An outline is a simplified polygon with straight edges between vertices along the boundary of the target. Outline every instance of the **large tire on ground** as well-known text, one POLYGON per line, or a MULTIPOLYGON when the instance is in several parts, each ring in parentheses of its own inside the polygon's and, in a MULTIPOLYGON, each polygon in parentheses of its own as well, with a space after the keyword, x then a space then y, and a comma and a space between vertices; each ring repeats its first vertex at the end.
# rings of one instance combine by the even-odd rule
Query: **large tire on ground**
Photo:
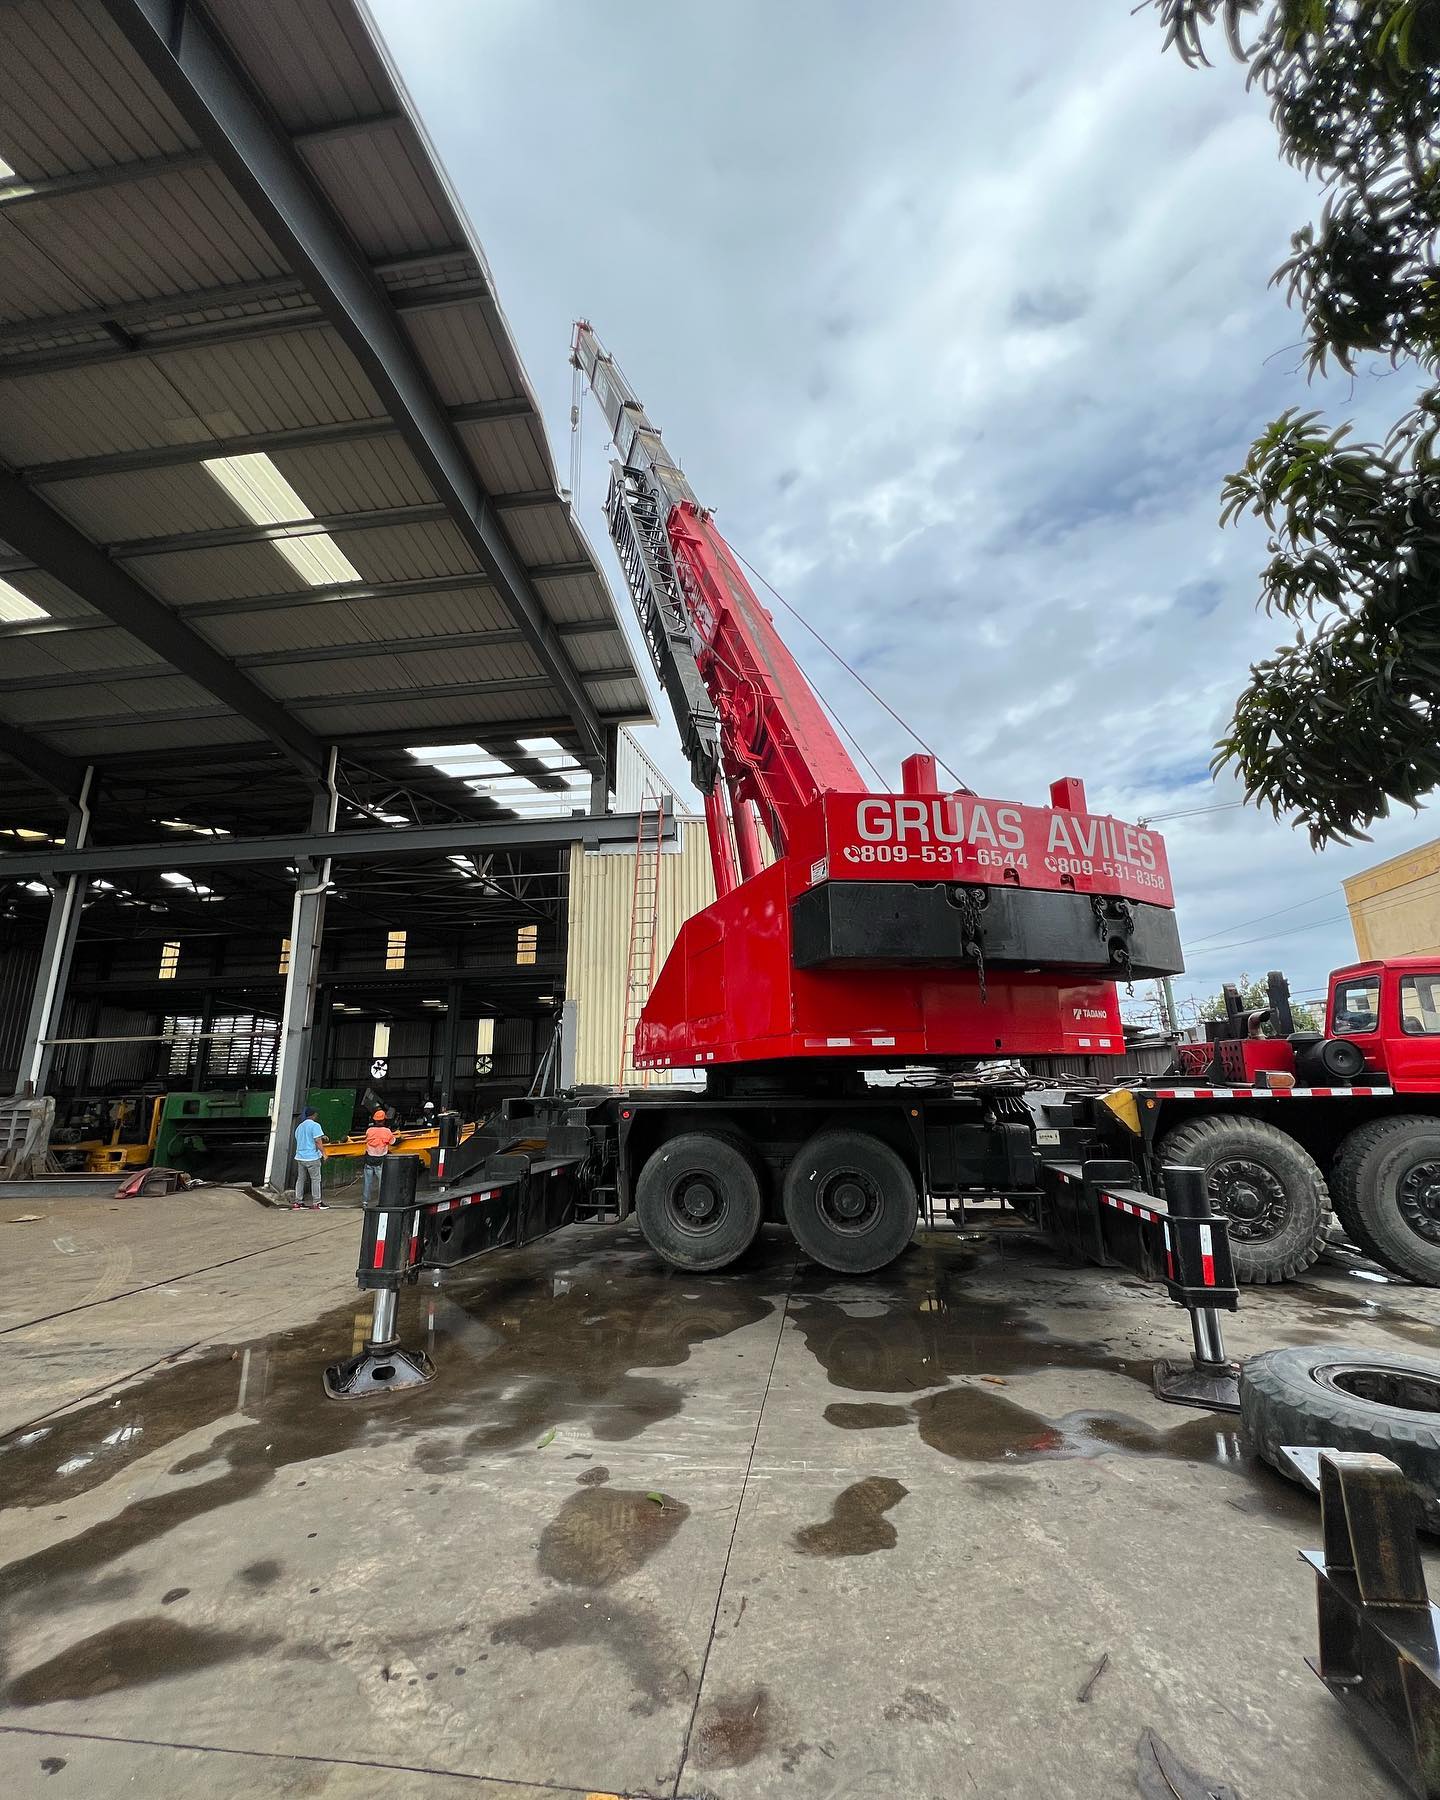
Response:
POLYGON ((1440 1533, 1440 1363, 1422 1357, 1331 1346, 1280 1348, 1243 1361, 1239 1381, 1243 1429, 1254 1450, 1292 1479, 1299 1479, 1278 1457, 1281 1445, 1309 1445, 1383 1454, 1395 1461, 1421 1492, 1428 1528, 1440 1533))
POLYGON ((1325 1244, 1329 1211, 1328 1191, 1319 1167, 1298 1142, 1273 1124, 1228 1114, 1199 1119, 1170 1131, 1158 1147, 1159 1162, 1202 1167, 1212 1208, 1227 1219, 1236 1278, 1241 1285, 1287 1281, 1314 1264, 1325 1244))
POLYGON ((884 1141, 862 1130, 828 1129, 816 1133, 797 1152, 785 1174, 783 1201, 786 1220, 803 1253, 825 1268, 848 1274, 871 1273, 894 1261, 911 1242, 918 1219, 918 1197, 914 1178, 899 1154, 884 1141))
POLYGON ((1410 1281, 1440 1286, 1440 1120, 1417 1115, 1401 1115, 1374 1121, 1353 1131, 1341 1144, 1330 1179, 1335 1208, 1350 1238, 1364 1253, 1410 1281))
POLYGON ((696 1132, 678 1136, 659 1145, 645 1162, 636 1185, 636 1215, 643 1236, 658 1256, 676 1268, 695 1271, 713 1271, 734 1262, 750 1248, 759 1232, 763 1216, 761 1184, 754 1157, 742 1140, 716 1133, 696 1132))

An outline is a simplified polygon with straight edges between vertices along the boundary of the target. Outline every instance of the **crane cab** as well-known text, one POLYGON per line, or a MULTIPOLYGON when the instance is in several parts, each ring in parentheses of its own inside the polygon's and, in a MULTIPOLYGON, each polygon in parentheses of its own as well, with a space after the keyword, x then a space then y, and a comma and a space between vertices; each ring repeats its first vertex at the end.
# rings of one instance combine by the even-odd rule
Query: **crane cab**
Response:
POLYGON ((1440 1087, 1440 956, 1417 956, 1355 963, 1330 974, 1326 1013, 1326 1037, 1350 1042, 1363 1058, 1366 1072, 1401 1093, 1431 1092, 1440 1087))

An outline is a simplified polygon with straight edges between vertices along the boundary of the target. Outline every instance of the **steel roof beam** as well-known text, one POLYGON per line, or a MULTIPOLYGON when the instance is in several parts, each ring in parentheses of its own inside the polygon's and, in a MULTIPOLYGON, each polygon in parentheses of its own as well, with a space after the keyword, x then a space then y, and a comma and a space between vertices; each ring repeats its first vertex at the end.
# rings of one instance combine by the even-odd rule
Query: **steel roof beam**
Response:
MULTIPOLYGON (((62 372, 212 344, 232 344, 325 327, 334 323, 317 302, 306 300, 301 304, 273 311, 132 332, 116 322, 116 333, 83 344, 0 355, 0 378, 62 372)), ((481 277, 460 283, 412 287, 386 296, 390 305, 399 313, 418 312, 490 297, 490 289, 481 277)), ((201 291, 190 305, 171 306, 170 311, 200 311, 207 305, 236 304, 225 300, 206 302, 201 291)), ((292 291, 303 296, 304 285, 296 285, 292 291)))
MULTIPOLYGON (((238 668, 246 670, 372 658, 521 646, 527 642, 522 633, 514 628, 488 631, 461 632, 413 638, 399 642, 387 640, 350 643, 338 640, 319 645, 237 655, 232 659, 238 668)), ((107 687, 120 683, 166 677, 170 671, 165 663, 146 663, 87 671, 65 671, 49 674, 0 678, 0 693, 74 688, 98 679, 107 687)), ((563 626, 560 633, 566 638, 607 634, 615 629, 607 622, 563 626)), ((112 628, 109 620, 100 620, 101 627, 112 628)))
POLYGON ((549 674, 580 734, 587 763, 603 764, 605 740, 602 722, 518 558, 397 314, 393 303, 314 184, 302 156, 234 65, 196 2, 177 12, 172 0, 102 0, 103 6, 240 196, 297 271, 390 409, 437 495, 452 509, 456 522, 549 674))
POLYGON ((324 515, 276 525, 249 524, 159 537, 116 541, 105 546, 107 555, 124 559, 298 539, 320 535, 338 535, 353 531, 446 522, 450 515, 439 503, 424 503, 366 511, 324 515))
MULTIPOLYGON (((274 610, 375 599, 402 599, 434 593, 493 592, 485 578, 475 572, 460 575, 394 582, 334 584, 228 600, 202 601, 176 606, 176 615, 185 620, 212 617, 237 619, 274 610)), ((113 628, 110 619, 87 615, 0 624, 0 645, 11 639, 55 636, 70 632, 113 628)), ((563 639, 578 636, 621 632, 614 618, 558 622, 556 634, 563 639)), ((26 573, 31 564, 17 565, 15 573, 26 573)))
MULTIPOLYGON (((445 746, 484 743, 499 729, 517 738, 551 738, 562 748, 578 756, 573 720, 553 714, 526 719, 437 725, 429 724, 375 731, 327 733, 327 737, 345 753, 360 757, 384 751, 408 751, 421 741, 426 746, 445 746)), ((205 769, 222 776, 237 764, 267 763, 273 769, 274 746, 266 741, 251 740, 221 745, 201 745, 186 750, 183 765, 177 769, 175 749, 165 748, 108 752, 103 763, 107 779, 122 778, 132 783, 145 783, 159 775, 171 780, 177 773, 205 769)), ((416 761, 412 772, 428 781, 436 774, 426 763, 416 761)))
MULTIPOLYGON (((364 831, 309 832, 278 836, 102 846, 72 851, 52 848, 0 853, 0 880, 36 878, 45 875, 95 874, 111 878, 117 874, 149 869, 168 870, 312 859, 403 858, 425 854, 514 849, 582 841, 634 843, 638 821, 634 813, 542 819, 515 819, 364 831)), ((666 840, 674 840, 674 816, 667 813, 666 840)))
POLYGON ((0 751, 61 798, 74 805, 80 793, 85 771, 84 762, 51 747, 19 727, 0 721, 0 751))
MULTIPOLYGON (((26 466, 17 471, 26 481, 37 484, 188 465, 202 460, 260 452, 272 454, 396 435, 398 428, 389 416, 288 428, 217 439, 172 444, 26 466)), ((480 423, 528 416, 533 410, 530 400, 518 397, 462 404, 448 409, 452 424, 480 423)), ((495 504, 502 508, 540 504, 543 500, 558 501, 559 495, 542 490, 528 490, 513 496, 495 496, 495 504)))
MULTIPOLYGON (((491 681, 463 681, 425 684, 413 692, 407 688, 388 688, 354 693, 334 690, 285 697, 286 707, 364 706, 405 703, 414 699, 474 699, 479 702, 491 697, 549 690, 554 684, 545 676, 508 678, 491 681)), ((113 713, 78 715, 46 714, 46 730, 63 731, 91 728, 123 729, 165 723, 197 722, 223 716, 223 708, 185 707, 116 717, 113 713)), ((628 667, 583 671, 580 678, 589 685, 633 678, 633 671, 628 667)), ((159 667, 149 671, 151 678, 167 679, 170 671, 159 667)), ((484 722, 478 722, 471 728, 484 730, 484 722)), ((425 735, 422 727, 416 727, 417 735, 425 735)), ((402 653, 391 647, 391 655, 402 653)), ((97 679, 104 681, 103 671, 97 679)))
POLYGON ((277 702, 190 628, 135 579, 15 476, 0 470, 0 535, 42 570, 216 697, 223 706, 253 724, 309 776, 318 773, 324 762, 324 746, 277 702))
MULTIPOLYGON (((357 512, 322 515, 274 525, 250 524, 149 538, 113 541, 101 548, 111 558, 130 559, 301 539, 315 536, 453 522, 453 515, 441 502, 431 502, 357 512)), ((531 581, 570 577, 587 574, 593 565, 586 561, 574 560, 533 566, 528 572, 531 581)), ((22 574, 35 564, 26 551, 23 559, 0 564, 0 574, 22 574)), ((491 586, 478 571, 472 580, 491 586)))
MULTIPOLYGON (((17 177, 0 181, 0 209, 38 201, 52 201, 80 193, 161 177, 212 162, 209 152, 199 148, 148 158, 140 158, 31 181, 17 177)), ((391 111, 349 120, 327 126, 307 128, 292 134, 292 143, 322 143, 405 122, 405 114, 391 111)))
MULTIPOLYGON (((147 322, 281 298, 309 297, 302 278, 288 270, 268 276, 97 305, 67 312, 19 319, 0 329, 0 348, 87 329, 117 326, 128 332, 142 331, 147 322)), ((371 264, 372 273, 382 278, 407 278, 464 261, 473 271, 462 280, 398 287, 393 297, 402 308, 450 304, 490 293, 470 248, 454 247, 385 259, 371 264)))

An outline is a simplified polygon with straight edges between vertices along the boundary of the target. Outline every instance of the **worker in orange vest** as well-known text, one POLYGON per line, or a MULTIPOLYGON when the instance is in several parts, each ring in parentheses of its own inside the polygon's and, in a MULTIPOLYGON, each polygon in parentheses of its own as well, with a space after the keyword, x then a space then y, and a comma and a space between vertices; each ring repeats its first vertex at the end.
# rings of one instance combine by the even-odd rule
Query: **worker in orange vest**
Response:
POLYGON ((381 1179, 384 1161, 398 1135, 388 1125, 386 1112, 377 1109, 365 1134, 362 1201, 366 1204, 379 1200, 381 1179))

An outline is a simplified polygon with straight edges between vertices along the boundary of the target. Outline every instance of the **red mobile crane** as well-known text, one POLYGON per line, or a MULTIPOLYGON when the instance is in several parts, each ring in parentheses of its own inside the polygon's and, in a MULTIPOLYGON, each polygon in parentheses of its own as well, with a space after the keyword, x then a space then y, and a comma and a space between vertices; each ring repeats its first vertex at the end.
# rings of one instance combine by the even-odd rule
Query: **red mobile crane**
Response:
POLYGON ((439 1197, 418 1199, 400 1158, 388 1158, 391 1189, 365 1216, 359 1282, 377 1290, 375 1327, 365 1354, 326 1372, 330 1392, 344 1397, 425 1373, 394 1344, 394 1296, 401 1280, 535 1238, 573 1220, 635 1216, 651 1248, 677 1268, 717 1270, 744 1254, 766 1220, 783 1221, 813 1261, 852 1274, 884 1267, 910 1243, 921 1207, 963 1222, 966 1197, 1004 1195, 1074 1255, 1138 1270, 1193 1310, 1198 1358, 1211 1375, 1224 1364, 1216 1308, 1236 1304, 1225 1225, 1210 1215, 1203 1178, 1173 1183, 1168 1202, 1138 1188, 1125 1124, 1100 1098, 1009 1080, 957 1078, 985 1060, 1122 1054, 1117 981, 1177 973, 1182 967, 1164 844, 1156 833, 1088 810, 1079 780, 1056 781, 1046 808, 941 790, 931 754, 906 759, 900 793, 870 793, 732 553, 618 368, 582 322, 572 352, 606 417, 616 449, 606 515, 632 601, 704 802, 717 899, 684 924, 642 1011, 634 1040, 636 1068, 703 1070, 704 1087, 580 1090, 506 1101, 500 1118, 458 1142, 458 1120, 445 1118, 435 1160, 439 1197), (901 1072, 888 1086, 866 1078, 878 1068, 901 1072))
POLYGON ((607 420, 617 451, 605 513, 622 569, 704 802, 717 900, 684 925, 639 1023, 634 1066, 649 1069, 821 1059, 858 1066, 979 1057, 1120 1053, 1124 1046, 1115 980, 1172 974, 1182 969, 1165 848, 1158 834, 1087 810, 1080 781, 1054 782, 1048 809, 941 791, 932 755, 908 757, 899 794, 871 793, 708 511, 701 506, 625 378, 586 323, 579 324, 572 352, 607 420), (762 867, 760 829, 766 830, 776 859, 762 867))

